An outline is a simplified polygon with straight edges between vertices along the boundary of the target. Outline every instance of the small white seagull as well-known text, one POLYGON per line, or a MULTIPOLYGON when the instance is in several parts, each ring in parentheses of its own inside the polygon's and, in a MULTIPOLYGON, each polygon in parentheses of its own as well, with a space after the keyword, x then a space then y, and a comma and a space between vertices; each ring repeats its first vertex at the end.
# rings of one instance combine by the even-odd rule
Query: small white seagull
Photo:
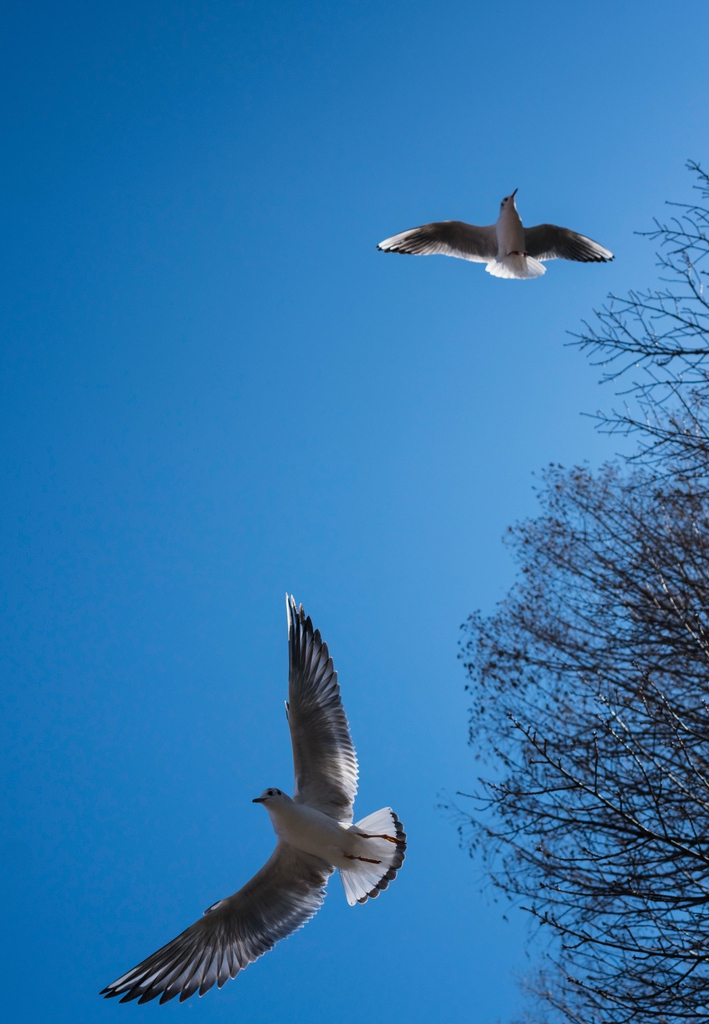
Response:
POLYGON ((329 876, 338 867, 349 905, 377 897, 396 875, 405 858, 406 838, 400 821, 391 808, 382 808, 353 825, 353 804, 357 790, 358 764, 340 694, 337 676, 328 648, 294 599, 287 596, 289 651, 289 701, 286 705, 294 757, 295 783, 293 799, 277 788, 268 788, 252 802, 264 804, 279 841, 267 863, 241 890, 206 909, 204 916, 169 943, 101 991, 102 995, 145 1003, 160 995, 161 1005, 179 994, 181 1003, 198 990, 200 997, 215 984, 221 986, 291 933, 305 924, 322 905, 329 876))
POLYGON ((565 228, 550 224, 543 224, 528 228, 524 228, 515 203, 516 190, 502 200, 497 223, 486 226, 477 226, 454 220, 428 224, 399 233, 379 243, 377 247, 380 251, 417 255, 439 254, 487 264, 486 269, 493 276, 511 279, 531 279, 542 275, 547 271, 540 262, 559 258, 583 262, 606 262, 615 258, 610 251, 587 237, 565 228))

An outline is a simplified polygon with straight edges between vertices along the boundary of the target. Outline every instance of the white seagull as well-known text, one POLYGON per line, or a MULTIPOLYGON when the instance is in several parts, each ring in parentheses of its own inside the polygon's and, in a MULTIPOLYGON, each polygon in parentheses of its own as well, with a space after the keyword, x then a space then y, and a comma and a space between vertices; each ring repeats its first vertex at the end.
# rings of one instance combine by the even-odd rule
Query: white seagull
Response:
POLYGON ((551 224, 542 224, 529 228, 524 228, 515 203, 516 190, 502 200, 497 223, 486 226, 477 226, 454 220, 431 223, 402 232, 380 242, 377 247, 381 251, 417 255, 439 254, 487 264, 486 269, 493 276, 511 279, 531 279, 542 275, 547 271, 540 262, 559 258, 583 262, 606 262, 615 258, 610 251, 589 238, 568 229, 551 224))
POLYGON ((338 867, 349 905, 377 897, 396 875, 405 858, 406 838, 400 821, 391 808, 384 808, 353 824, 353 804, 357 790, 358 764, 340 694, 337 676, 328 648, 294 599, 287 596, 289 651, 289 700, 285 705, 292 741, 295 775, 293 799, 277 788, 268 788, 252 802, 265 805, 278 840, 274 852, 258 873, 241 890, 206 909, 204 916, 163 947, 100 992, 108 998, 122 995, 121 1002, 137 999, 142 1004, 160 995, 161 1005, 179 994, 181 1003, 198 990, 200 997, 216 983, 219 987, 298 928, 302 927, 322 906, 329 877, 338 867))

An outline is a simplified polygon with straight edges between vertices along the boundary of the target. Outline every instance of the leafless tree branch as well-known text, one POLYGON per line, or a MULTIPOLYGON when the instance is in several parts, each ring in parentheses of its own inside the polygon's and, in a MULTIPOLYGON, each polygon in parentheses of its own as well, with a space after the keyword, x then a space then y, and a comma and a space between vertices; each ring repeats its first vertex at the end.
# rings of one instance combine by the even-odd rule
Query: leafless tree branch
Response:
MULTIPOLYGON (((471 696, 470 739, 481 765, 481 777, 460 811, 462 835, 484 857, 493 883, 527 911, 554 943, 530 990, 548 1015, 579 1024, 662 1024, 709 1017, 709 486, 709 304, 703 288, 709 272, 709 208, 683 204, 647 234, 660 245, 661 289, 612 298, 577 340, 626 396, 626 408, 598 419, 602 429, 636 434, 640 445, 630 464, 608 465, 599 472, 551 467, 544 476, 540 514, 509 532, 520 569, 518 581, 490 618, 474 615, 466 625, 462 651, 471 696)), ((709 198, 709 176, 692 164, 703 200, 709 198)))

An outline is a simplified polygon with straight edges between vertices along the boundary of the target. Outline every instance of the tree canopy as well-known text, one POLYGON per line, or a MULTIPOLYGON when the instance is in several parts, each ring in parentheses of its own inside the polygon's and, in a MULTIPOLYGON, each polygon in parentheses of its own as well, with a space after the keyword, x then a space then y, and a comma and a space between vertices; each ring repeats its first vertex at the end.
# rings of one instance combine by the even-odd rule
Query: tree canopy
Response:
MULTIPOLYGON (((702 288, 709 249, 709 209, 687 204, 649 233, 660 245, 661 289, 611 299, 576 341, 604 367, 604 378, 619 381, 628 401, 621 411, 598 417, 602 429, 637 433, 639 445, 631 460, 601 469, 550 467, 543 479, 538 516, 512 529, 509 536, 521 571, 515 586, 490 617, 471 616, 462 650, 472 699, 470 737, 484 767, 468 814, 470 843, 483 851, 494 884, 523 905, 556 940, 531 987, 551 1011, 577 1022, 670 1021, 709 1016, 709 657, 709 366, 709 309, 702 288)), ((703 200, 709 197, 709 178, 694 164, 703 200)))

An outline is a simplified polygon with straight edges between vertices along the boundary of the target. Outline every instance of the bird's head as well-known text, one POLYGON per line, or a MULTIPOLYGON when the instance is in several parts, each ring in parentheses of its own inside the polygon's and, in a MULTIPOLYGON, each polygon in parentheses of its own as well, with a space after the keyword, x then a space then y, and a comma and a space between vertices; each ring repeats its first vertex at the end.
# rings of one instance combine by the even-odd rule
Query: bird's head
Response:
POLYGON ((290 798, 280 790, 276 788, 268 788, 258 797, 251 802, 264 804, 268 807, 291 800, 290 798))
POLYGON ((500 212, 504 211, 507 207, 516 208, 515 197, 518 190, 519 189, 515 189, 510 195, 505 197, 501 202, 500 207, 500 212))

